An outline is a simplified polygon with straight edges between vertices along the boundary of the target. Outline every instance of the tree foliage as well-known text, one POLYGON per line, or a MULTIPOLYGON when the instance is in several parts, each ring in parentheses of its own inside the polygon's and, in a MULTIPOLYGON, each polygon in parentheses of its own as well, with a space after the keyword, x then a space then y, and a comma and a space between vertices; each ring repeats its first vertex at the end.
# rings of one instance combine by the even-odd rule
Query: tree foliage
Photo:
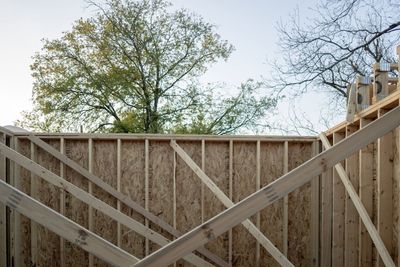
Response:
POLYGON ((96 12, 92 18, 78 20, 73 25, 72 30, 63 33, 62 37, 54 40, 45 40, 42 50, 33 57, 32 71, 34 80, 33 94, 34 110, 26 115, 20 125, 36 129, 46 125, 46 130, 76 130, 81 124, 90 131, 135 132, 157 133, 178 131, 183 132, 228 133, 243 127, 254 127, 256 121, 277 103, 273 97, 263 96, 256 98, 260 85, 250 81, 243 84, 238 91, 238 95, 230 98, 214 98, 215 93, 210 92, 198 84, 198 77, 203 74, 211 64, 219 60, 226 60, 233 50, 232 46, 215 32, 215 27, 204 21, 201 17, 186 10, 171 10, 171 4, 163 0, 145 0, 137 1, 109 0, 103 5, 93 2, 89 2, 96 12))
POLYGON ((279 90, 286 90, 296 94, 303 93, 311 88, 316 88, 329 91, 339 98, 347 97, 347 87, 354 79, 356 75, 370 75, 372 63, 384 61, 389 62, 397 61, 395 55, 395 47, 399 42, 400 19, 399 15, 400 5, 397 1, 385 0, 321 0, 315 10, 316 15, 310 18, 302 18, 296 11, 288 22, 278 24, 278 30, 280 34, 279 44, 282 60, 273 62, 274 78, 268 81, 269 86, 279 90))

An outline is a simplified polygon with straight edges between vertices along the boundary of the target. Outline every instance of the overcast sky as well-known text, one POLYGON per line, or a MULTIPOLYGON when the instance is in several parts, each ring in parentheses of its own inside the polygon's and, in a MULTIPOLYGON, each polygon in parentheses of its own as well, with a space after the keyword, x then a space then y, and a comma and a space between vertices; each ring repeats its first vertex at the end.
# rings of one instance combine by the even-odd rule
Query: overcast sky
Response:
MULTIPOLYGON (((93 13, 87 6, 84 0, 37 0, 33 1, 23 0, 1 0, 0 16, 0 125, 12 124, 16 120, 20 118, 21 111, 31 109, 32 80, 29 66, 32 61, 31 57, 35 52, 39 51, 42 45, 41 38, 48 38, 52 39, 60 36, 63 31, 68 31, 74 21, 82 17, 88 17, 93 13)), ((301 16, 305 17, 312 14, 308 8, 313 6, 317 0, 282 0, 278 1, 256 0, 249 1, 241 0, 173 0, 174 7, 183 7, 201 15, 207 21, 216 25, 218 34, 235 46, 235 51, 227 62, 220 62, 211 67, 201 79, 204 82, 224 82, 232 86, 237 85, 249 78, 269 77, 269 70, 265 59, 277 57, 277 33, 275 28, 276 24, 280 19, 285 20, 295 8, 299 8, 301 16)), ((319 115, 319 108, 324 101, 316 102, 313 96, 312 101, 305 99, 299 100, 296 106, 307 114, 311 120, 317 122, 319 115)), ((280 114, 286 113, 287 104, 283 103, 280 107, 280 114)))

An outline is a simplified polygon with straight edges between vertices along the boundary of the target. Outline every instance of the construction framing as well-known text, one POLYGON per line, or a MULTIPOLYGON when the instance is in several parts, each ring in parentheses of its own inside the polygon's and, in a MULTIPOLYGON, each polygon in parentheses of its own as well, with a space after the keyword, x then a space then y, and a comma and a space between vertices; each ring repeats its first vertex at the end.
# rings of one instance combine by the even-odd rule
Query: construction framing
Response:
POLYGON ((400 260, 400 91, 388 72, 397 68, 396 64, 375 64, 373 78, 383 86, 379 89, 374 81, 359 76, 352 88, 347 120, 317 137, 142 135, 66 134, 44 134, 24 132, 13 132, 0 127, 0 266, 168 266, 245 266, 400 266, 400 260))

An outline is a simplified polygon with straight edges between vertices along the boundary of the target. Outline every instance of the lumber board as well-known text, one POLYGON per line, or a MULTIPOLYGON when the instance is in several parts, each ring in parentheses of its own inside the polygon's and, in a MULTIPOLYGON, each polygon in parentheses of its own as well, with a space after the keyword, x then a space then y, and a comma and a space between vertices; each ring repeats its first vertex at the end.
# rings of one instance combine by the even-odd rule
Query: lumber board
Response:
MULTIPOLYGON (((357 266, 358 262, 358 242, 359 218, 354 205, 350 198, 348 191, 346 189, 345 208, 345 257, 344 255, 345 263, 345 267, 357 266)), ((351 183, 355 190, 355 193, 359 191, 358 167, 359 161, 359 155, 358 151, 345 160, 346 171, 351 183)), ((348 125, 346 128, 346 138, 352 134, 357 131, 358 127, 348 125)))
MULTIPOLYGON (((88 142, 88 170, 91 174, 93 171, 93 139, 89 137, 88 142)), ((88 227, 89 231, 93 231, 93 207, 90 205, 88 205, 88 227)), ((88 184, 88 193, 93 196, 93 184, 89 179, 88 184)), ((93 254, 89 254, 89 267, 93 267, 94 265, 94 259, 93 254)))
MULTIPOLYGON (((349 197, 354 204, 354 206, 374 242, 375 245, 384 262, 385 266, 389 266, 394 267, 395 265, 379 234, 372 221, 367 211, 363 205, 351 180, 343 166, 340 163, 335 165, 335 168, 342 182, 346 189, 346 191, 349 195, 349 197)), ((325 136, 321 133, 320 138, 325 148, 328 149, 331 147, 328 140, 325 136)), ((353 266, 357 266, 356 262, 353 266)))
POLYGON ((214 141, 229 142, 230 140, 237 141, 257 141, 259 140, 265 142, 276 142, 280 143, 285 141, 298 142, 314 142, 317 138, 314 136, 284 136, 264 135, 266 136, 258 135, 192 135, 156 134, 115 134, 93 133, 91 134, 83 133, 15 133, 14 136, 25 137, 32 135, 42 139, 59 139, 61 136, 67 139, 76 140, 88 139, 91 138, 97 140, 115 140, 115 139, 143 141, 147 139, 150 141, 167 141, 174 140, 195 141, 199 141, 203 140, 208 141, 214 141))
MULTIPOLYGON (((149 211, 149 202, 150 204, 149 194, 150 194, 149 190, 150 185, 149 184, 149 140, 147 139, 145 139, 145 184, 144 182, 145 190, 145 210, 148 211, 149 211)), ((147 237, 145 240, 145 254, 146 256, 150 254, 150 245, 149 240, 147 237)), ((145 219, 145 226, 148 227, 149 227, 149 221, 147 217, 145 219)))
POLYGON ((0 201, 11 208, 28 217, 47 228, 51 231, 61 236, 92 254, 115 266, 129 266, 138 261, 138 259, 122 250, 76 223, 63 216, 42 204, 38 201, 30 197, 21 191, 14 188, 3 181, 0 181, 0 201))
MULTIPOLYGON (((20 213, 13 211, 13 218, 11 222, 9 223, 13 224, 13 231, 14 231, 13 235, 14 251, 14 257, 13 261, 16 266, 20 266, 21 264, 21 217, 20 213)), ((20 169, 18 165, 16 164, 12 164, 13 168, 13 171, 11 175, 13 176, 12 180, 15 188, 20 190, 21 188, 20 169)), ((20 149, 19 148, 19 139, 18 137, 14 137, 10 140, 12 140, 13 144, 12 148, 16 150, 20 149)))
MULTIPOLYGON (((144 208, 139 204, 126 195, 120 192, 86 169, 82 166, 77 163, 73 160, 62 154, 58 151, 36 136, 34 135, 29 135, 27 139, 59 160, 63 163, 70 168, 83 176, 100 188, 114 197, 122 203, 128 207, 132 209, 142 215, 150 221, 173 235, 177 238, 182 234, 173 227, 157 216, 150 212, 144 208)), ((217 256, 204 248, 199 248, 198 251, 209 259, 221 266, 227 266, 227 263, 217 256)), ((126 142, 128 140, 123 140, 126 142)))
POLYGON ((394 188, 395 188, 393 197, 394 199, 395 215, 393 219, 394 229, 394 245, 397 249, 394 252, 394 261, 397 262, 397 266, 400 266, 400 127, 398 127, 395 132, 395 143, 394 166, 393 164, 394 170, 394 174, 393 172, 394 178, 394 188))
POLYGON ((338 163, 368 144, 392 130, 400 124, 400 107, 397 107, 392 110, 383 116, 347 138, 298 167, 274 182, 264 187, 255 193, 201 225, 172 242, 166 246, 138 262, 135 266, 153 266, 166 265, 176 260, 216 237, 272 203, 280 199, 289 193, 312 179, 312 178, 338 163))
MULTIPOLYGON (((7 239, 6 234, 7 236, 6 229, 6 206, 2 203, 0 203, 0 267, 6 267, 7 265, 7 239)), ((6 159, 4 156, 0 156, 0 180, 5 181, 6 179, 6 159)), ((5 143, 6 135, 5 133, 1 133, 0 136, 0 143, 5 143)))
MULTIPOLYGON (((117 139, 117 191, 121 192, 121 139, 117 139)), ((119 222, 117 225, 117 246, 120 247, 122 246, 122 238, 121 234, 122 234, 121 224, 119 222)), ((117 210, 120 211, 121 211, 121 201, 119 200, 117 200, 117 210)))
MULTIPOLYGON (((392 184, 393 174, 393 132, 390 132, 378 139, 377 144, 377 220, 377 229, 389 253, 393 253, 393 246, 392 242, 393 232, 393 204, 392 200, 393 192, 392 184)), ((381 108, 378 112, 378 118, 382 117, 386 111, 381 108)), ((377 266, 383 266, 382 258, 377 262, 377 266)))
MULTIPOLYGON (((311 261, 312 266, 319 266, 319 235, 320 231, 319 227, 320 217, 319 219, 320 209, 319 203, 320 185, 320 177, 316 176, 311 181, 311 222, 310 226, 311 230, 311 257, 312 263, 311 261)), ((312 157, 313 157, 319 154, 319 142, 315 141, 312 146, 312 157)))
MULTIPOLYGON (((288 200, 289 202, 288 196, 285 196, 283 202, 283 252, 286 257, 288 254, 288 224, 289 220, 288 219, 288 200)), ((284 171, 283 169, 283 174, 286 174, 288 171, 288 160, 289 156, 288 147, 288 141, 284 141, 284 154, 283 165, 284 171)))
MULTIPOLYGON (((189 156, 174 140, 171 140, 171 146, 176 152, 185 162, 197 175, 202 181, 215 195, 227 208, 231 208, 234 204, 214 182, 204 173, 201 169, 189 156)), ((283 266, 294 266, 287 259, 274 245, 269 239, 265 237, 257 227, 248 219, 242 222, 243 225, 260 243, 274 258, 277 261, 283 266)))
MULTIPOLYGON (((63 267, 65 266, 65 242, 64 238, 60 236, 60 266, 63 267)), ((64 216, 65 216, 65 192, 66 191, 60 190, 60 204, 59 202, 60 210, 60 214, 64 216)), ((64 138, 60 138, 60 152, 61 154, 65 154, 65 140, 64 138)), ((65 166, 61 161, 60 163, 60 177, 64 179, 65 179, 65 166)))
MULTIPOLYGON (((131 218, 112 207, 83 190, 65 180, 34 162, 15 151, 1 144, 0 145, 0 153, 26 169, 30 170, 31 172, 57 187, 61 188, 90 206, 124 225, 132 230, 141 234, 160 246, 165 246, 169 241, 168 239, 131 218)), ((198 266, 212 266, 209 263, 195 255, 192 254, 184 257, 184 259, 198 266)))
MULTIPOLYGON (((31 261, 34 266, 37 264, 37 257, 38 253, 37 248, 37 236, 38 238, 37 229, 37 223, 33 220, 31 220, 31 261)), ((32 172, 31 174, 31 185, 30 196, 35 199, 37 198, 37 187, 38 179, 36 179, 34 174, 32 172)), ((31 150, 30 148, 31 153, 30 158, 32 161, 36 161, 36 156, 37 152, 36 147, 32 142, 31 145, 31 150)))
MULTIPOLYGON (((320 255, 320 260, 321 266, 329 267, 332 266, 332 225, 333 203, 333 169, 329 168, 321 174, 321 218, 320 255)), ((325 151, 325 148, 321 149, 325 151)))
MULTIPOLYGON (((228 187, 229 193, 229 198, 232 202, 233 200, 233 152, 233 140, 229 140, 229 179, 228 184, 229 182, 229 189, 228 187)), ((228 236, 229 240, 228 241, 228 256, 229 260, 228 262, 231 266, 233 262, 233 230, 231 229, 229 229, 228 236)))
MULTIPOLYGON (((360 199, 367 212, 368 216, 371 218, 373 214, 373 194, 374 180, 373 182, 374 174, 374 143, 371 143, 359 151, 359 189, 360 199)), ((360 223, 359 238, 359 249, 360 253, 358 266, 372 266, 372 257, 373 253, 372 248, 372 241, 370 237, 364 224, 360 223)), ((360 128, 363 128, 373 120, 361 118, 360 123, 360 128)))
MULTIPOLYGON (((256 144, 256 184, 255 191, 258 191, 261 187, 261 164, 260 160, 261 154, 261 146, 260 141, 257 141, 256 144)), ((256 266, 260 266, 261 261, 260 256, 260 245, 259 241, 257 241, 256 246, 256 266)), ((260 213, 259 211, 256 215, 256 226, 259 230, 260 228, 260 222, 261 220, 260 213)))
MULTIPOLYGON (((333 212, 332 243, 332 266, 344 266, 344 240, 345 218, 345 189, 336 170, 333 170, 333 212)), ((333 133, 333 144, 337 144, 345 138, 344 133, 333 133)))

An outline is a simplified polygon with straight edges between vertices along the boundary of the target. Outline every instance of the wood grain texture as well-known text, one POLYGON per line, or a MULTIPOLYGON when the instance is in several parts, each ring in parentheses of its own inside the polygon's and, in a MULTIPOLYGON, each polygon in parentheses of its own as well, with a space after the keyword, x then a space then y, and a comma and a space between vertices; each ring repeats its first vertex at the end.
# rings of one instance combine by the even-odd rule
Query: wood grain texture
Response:
MULTIPOLYGON (((371 143, 364 148, 359 151, 359 196, 368 214, 371 219, 373 215, 373 203, 374 171, 374 143, 371 143)), ((373 250, 371 237, 368 233, 366 228, 363 223, 360 222, 359 239, 359 266, 372 266, 372 260, 373 250)), ((362 119, 360 124, 360 128, 362 128, 370 122, 370 120, 362 119)))
MULTIPOLYGON (((158 216, 171 225, 173 224, 173 155, 173 151, 169 144, 169 142, 151 141, 149 145, 149 211, 158 216)), ((171 240, 172 236, 155 225, 150 222, 150 228, 162 234, 166 237, 171 240)), ((156 251, 159 247, 159 246, 151 242, 150 243, 150 252, 156 251)))
MULTIPOLYGON (((334 170, 333 175, 333 212, 332 243, 332 266, 344 266, 344 236, 345 220, 344 216, 345 204, 345 189, 339 176, 336 170, 334 170)), ((333 133, 333 144, 336 144, 341 141, 344 137, 344 133, 333 133)), ((343 160, 342 165, 345 166, 344 162, 343 160)))
MULTIPOLYGON (((75 197, 68 193, 65 193, 65 216, 86 228, 88 227, 88 205, 84 203, 75 197)), ((84 168, 88 169, 88 142, 84 140, 71 140, 65 139, 65 151, 66 155, 84 168)), ((66 266, 88 266, 88 253, 74 244, 66 241, 65 246, 65 254, 67 255, 65 261, 66 266)), ((66 166, 65 174, 66 180, 70 182, 84 190, 88 191, 88 181, 83 177, 70 168, 66 166)))
MULTIPOLYGON (((176 157, 176 226, 179 231, 183 233, 187 232, 201 223, 201 181, 197 176, 190 168, 180 157, 176 157)), ((201 165, 201 142, 179 142, 179 144, 190 156, 198 165, 201 165)), ((180 266, 188 266, 188 264, 181 260, 176 263, 180 266)))
MULTIPOLYGON (((349 267, 352 266, 356 266, 358 263, 358 252, 359 248, 358 243, 359 217, 356 209, 347 191, 346 190, 345 207, 345 266, 349 267)), ((345 163, 346 165, 346 171, 350 181, 357 193, 359 190, 359 153, 357 152, 346 159, 345 163)), ((352 126, 348 126, 346 129, 346 138, 348 137, 358 130, 358 127, 352 126)))
POLYGON ((393 143, 394 142, 394 146, 393 177, 393 234, 393 256, 394 262, 400 265, 400 255, 399 257, 400 251, 400 126, 395 131, 393 143))
MULTIPOLYGON (((124 195, 128 196, 133 200, 144 207, 144 141, 121 141, 121 191, 124 195)), ((123 249, 139 258, 143 258, 145 256, 144 237, 132 231, 125 226, 121 226, 122 244, 123 249)), ((122 212, 136 220, 144 224, 144 217, 126 206, 122 204, 122 212)))
MULTIPOLYGON (((234 174, 233 181, 233 202, 236 203, 255 192, 256 176, 256 142, 234 142, 234 155, 233 170, 234 174)), ((256 241, 254 237, 240 225, 234 228, 233 229, 233 264, 239 266, 247 265, 251 266, 255 266, 256 262, 256 241)), ((254 216, 249 219, 254 223, 256 223, 256 219, 254 216)))
MULTIPOLYGON (((312 261, 311 258, 311 231, 310 227, 311 215, 311 194, 310 183, 308 183, 289 194, 288 212, 289 214, 288 241, 288 254, 289 260, 297 266, 311 266, 312 261)), ((311 144, 297 143, 290 142, 289 145, 289 171, 300 165, 306 161, 311 157, 312 149, 311 144)))
MULTIPOLYGON (((29 266, 31 262, 31 220, 27 217, 21 214, 20 220, 21 242, 21 247, 20 252, 21 250, 20 261, 22 266, 29 266)), ((19 172, 20 174, 20 190, 26 194, 30 195, 31 182, 31 178, 30 180, 31 175, 29 171, 19 166, 20 170, 19 172)), ((31 153, 30 147, 30 143, 27 139, 19 140, 18 152, 27 157, 30 157, 31 153)))
MULTIPOLYGON (((116 140, 112 141, 103 141, 93 140, 93 173, 107 183, 116 189, 117 187, 117 144, 116 140)), ((100 211, 93 209, 93 228, 94 232, 110 242, 117 245, 117 222, 111 218, 105 215, 100 211)), ((104 202, 117 209, 117 202, 115 198, 108 193, 93 184, 93 195, 104 202)), ((105 262, 96 258, 93 265, 98 266, 108 266, 105 262)))
MULTIPOLYGON (((261 175, 261 188, 272 182, 284 174, 284 143, 275 143, 261 142, 260 147, 261 175)), ((283 200, 279 200, 261 211, 260 214, 261 219, 260 224, 260 230, 277 246, 279 250, 283 251, 283 200)), ((260 252, 261 258, 260 266, 280 266, 270 254, 264 249, 262 247, 260 252)))
MULTIPOLYGON (((229 142, 205 142, 205 172, 218 187, 227 195, 229 195, 229 142)), ((205 221, 219 213, 225 209, 224 205, 217 198, 206 186, 204 190, 205 194, 205 206, 204 204, 205 221)), ((227 232, 212 241, 205 246, 221 258, 227 261, 229 260, 229 233, 227 232)))
MULTIPOLYGON (((38 266, 60 266, 60 237, 41 225, 37 225, 37 253, 36 258, 38 266)), ((59 199, 60 193, 59 189, 45 181, 39 177, 35 176, 37 187, 36 193, 39 201, 48 207, 59 212, 60 209, 59 204, 59 199)), ((54 173, 59 174, 60 170, 59 161, 38 147, 36 152, 36 162, 54 173)), ((59 150, 59 140, 49 140, 48 143, 56 149, 59 150)))

